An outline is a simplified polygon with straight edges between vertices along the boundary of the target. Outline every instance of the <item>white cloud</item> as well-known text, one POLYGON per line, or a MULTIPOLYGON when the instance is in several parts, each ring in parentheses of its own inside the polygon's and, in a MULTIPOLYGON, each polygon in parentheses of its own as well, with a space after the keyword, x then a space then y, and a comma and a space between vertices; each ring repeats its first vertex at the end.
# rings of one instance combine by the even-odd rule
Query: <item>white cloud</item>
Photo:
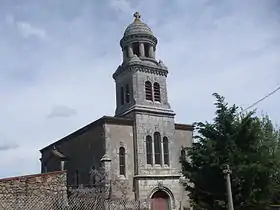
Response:
POLYGON ((16 24, 18 28, 20 33, 21 33, 23 37, 28 38, 33 36, 37 37, 41 39, 46 39, 47 37, 46 31, 44 29, 37 27, 34 26, 27 22, 17 22, 16 24))
POLYGON ((123 13, 131 12, 132 10, 132 5, 131 7, 132 0, 109 0, 109 6, 118 12, 123 13))
POLYGON ((59 106, 54 106, 51 111, 49 115, 47 116, 51 118, 61 117, 66 118, 71 117, 77 114, 77 111, 76 110, 66 106, 61 105, 59 106))
POLYGON ((29 22, 23 21, 17 21, 14 16, 15 15, 9 14, 5 17, 6 24, 13 26, 15 26, 20 34, 25 38, 34 37, 44 40, 47 38, 47 34, 45 29, 35 26, 29 22))
POLYGON ((18 148, 18 145, 14 143, 10 142, 0 142, 0 151, 4 151, 11 150, 18 148))

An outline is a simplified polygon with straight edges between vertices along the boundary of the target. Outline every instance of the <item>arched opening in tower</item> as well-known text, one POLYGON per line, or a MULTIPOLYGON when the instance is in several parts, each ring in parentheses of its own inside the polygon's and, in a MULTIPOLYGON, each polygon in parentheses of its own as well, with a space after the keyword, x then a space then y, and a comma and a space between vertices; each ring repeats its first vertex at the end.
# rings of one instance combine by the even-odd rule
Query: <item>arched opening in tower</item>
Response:
POLYGON ((150 57, 149 53, 150 47, 151 46, 147 43, 145 43, 144 46, 145 53, 145 57, 150 57))
POLYGON ((133 43, 132 46, 133 49, 133 53, 139 57, 140 55, 139 47, 139 43, 133 43))
POLYGON ((155 192, 152 197, 152 208, 150 209, 155 210, 168 210, 172 209, 170 207, 170 199, 169 195, 165 192, 161 190, 160 190, 156 192, 155 192))

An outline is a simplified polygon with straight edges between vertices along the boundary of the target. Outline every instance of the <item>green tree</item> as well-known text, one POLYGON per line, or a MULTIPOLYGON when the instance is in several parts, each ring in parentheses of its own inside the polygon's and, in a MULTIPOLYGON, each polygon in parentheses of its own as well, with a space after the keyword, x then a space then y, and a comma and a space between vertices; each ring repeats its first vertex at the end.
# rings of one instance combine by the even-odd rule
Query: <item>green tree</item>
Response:
POLYGON ((232 171, 231 179, 233 198, 235 210, 263 210, 268 209, 271 202, 277 202, 278 198, 277 195, 280 191, 280 176, 279 172, 280 164, 280 155, 279 142, 280 138, 279 131, 276 130, 268 117, 256 117, 254 112, 243 113, 241 109, 235 105, 229 106, 221 96, 215 93, 214 95, 217 100, 215 104, 216 108, 215 119, 211 122, 200 122, 195 124, 195 131, 194 142, 191 148, 183 148, 187 153, 187 157, 182 157, 181 160, 183 174, 188 182, 186 187, 195 210, 222 210, 227 209, 227 200, 225 179, 221 169, 224 164, 229 164, 232 171))

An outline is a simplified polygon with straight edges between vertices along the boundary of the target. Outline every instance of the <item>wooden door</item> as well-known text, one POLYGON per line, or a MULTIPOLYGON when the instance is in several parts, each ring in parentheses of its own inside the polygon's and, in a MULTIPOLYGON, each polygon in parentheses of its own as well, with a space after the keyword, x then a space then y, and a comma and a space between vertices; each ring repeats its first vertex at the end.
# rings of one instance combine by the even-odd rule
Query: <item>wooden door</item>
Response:
POLYGON ((169 210, 169 204, 168 199, 164 198, 153 198, 152 201, 152 210, 169 210))

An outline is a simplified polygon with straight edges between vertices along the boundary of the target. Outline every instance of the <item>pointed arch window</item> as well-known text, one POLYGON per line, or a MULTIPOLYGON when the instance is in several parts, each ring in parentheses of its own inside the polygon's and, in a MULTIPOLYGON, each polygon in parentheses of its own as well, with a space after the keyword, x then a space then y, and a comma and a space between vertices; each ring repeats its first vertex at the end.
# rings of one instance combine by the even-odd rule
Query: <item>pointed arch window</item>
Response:
POLYGON ((161 136, 159 132, 155 132, 154 135, 154 152, 155 160, 155 164, 159 164, 163 163, 161 161, 161 136))
POLYGON ((160 87, 159 83, 155 82, 153 86, 155 87, 153 87, 154 89, 154 100, 158 102, 161 102, 161 98, 160 87))
POLYGON ((146 100, 152 101, 153 100, 152 91, 152 83, 150 81, 146 81, 145 84, 145 90, 146 100))
POLYGON ((152 137, 148 135, 146 138, 146 152, 147 164, 153 164, 152 155, 153 155, 152 146, 152 137))
POLYGON ((164 158, 164 163, 165 165, 169 165, 169 142, 167 137, 164 137, 163 140, 163 144, 164 158))
POLYGON ((125 177, 125 175, 126 170, 125 172, 126 165, 125 160, 125 149, 124 147, 120 147, 119 150, 119 169, 120 175, 124 175, 125 177))
POLYGON ((120 90, 120 95, 121 105, 124 105, 124 87, 121 87, 120 90))

